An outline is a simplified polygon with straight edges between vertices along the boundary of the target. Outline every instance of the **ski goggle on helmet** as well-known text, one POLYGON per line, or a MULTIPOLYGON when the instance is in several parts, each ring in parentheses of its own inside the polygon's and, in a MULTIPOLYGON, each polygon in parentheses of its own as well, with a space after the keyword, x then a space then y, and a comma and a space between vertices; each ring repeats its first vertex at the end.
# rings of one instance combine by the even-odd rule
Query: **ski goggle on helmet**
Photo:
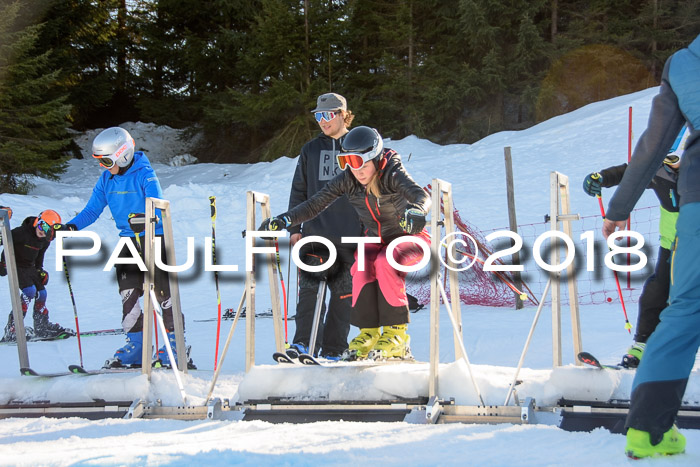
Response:
POLYGON ((368 162, 380 156, 383 151, 383 141, 376 129, 364 126, 359 126, 350 131, 345 137, 341 144, 342 152, 336 156, 340 170, 345 170, 348 166, 353 170, 359 170, 368 162))
POLYGON ((127 167, 133 159, 135 146, 134 140, 128 132, 122 128, 116 127, 112 127, 101 132, 94 140, 92 146, 93 157, 99 160, 101 166, 108 169, 112 168, 115 164, 119 167, 127 167))
POLYGON ((45 233, 48 238, 53 238, 53 230, 55 224, 61 224, 61 218, 59 214, 55 211, 51 210, 46 210, 41 212, 35 220, 33 224, 34 227, 40 227, 43 232, 45 233))

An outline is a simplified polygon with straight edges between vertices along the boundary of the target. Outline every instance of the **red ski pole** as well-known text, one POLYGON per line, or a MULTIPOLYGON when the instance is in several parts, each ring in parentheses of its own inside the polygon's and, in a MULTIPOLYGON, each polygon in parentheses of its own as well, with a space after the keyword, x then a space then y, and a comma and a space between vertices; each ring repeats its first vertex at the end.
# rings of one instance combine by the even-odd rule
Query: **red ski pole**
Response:
MULTIPOLYGON (((617 271, 613 270, 615 280, 618 293, 620 299, 625 320, 625 330, 626 328, 631 335, 631 330, 632 326, 629 322, 626 310, 625 304, 620 285, 618 276, 617 271)), ((598 200, 601 213, 604 220, 605 218, 605 212, 601 194, 596 195, 598 200)))
MULTIPOLYGON (((219 288, 218 272, 215 270, 214 272, 218 311, 217 318, 217 329, 216 336, 215 355, 214 370, 216 371, 217 367, 219 346, 221 322, 222 315, 221 314, 221 300, 219 288)), ((216 212, 215 196, 209 196, 210 201, 212 229, 212 260, 213 264, 216 264, 215 255, 216 248, 215 247, 215 234, 216 212)))
POLYGON ((277 239, 275 236, 276 261, 282 289, 284 306, 284 320, 285 342, 285 346, 288 347, 288 315, 287 298, 287 294, 283 276, 281 267, 281 263, 279 249, 279 244, 277 239))

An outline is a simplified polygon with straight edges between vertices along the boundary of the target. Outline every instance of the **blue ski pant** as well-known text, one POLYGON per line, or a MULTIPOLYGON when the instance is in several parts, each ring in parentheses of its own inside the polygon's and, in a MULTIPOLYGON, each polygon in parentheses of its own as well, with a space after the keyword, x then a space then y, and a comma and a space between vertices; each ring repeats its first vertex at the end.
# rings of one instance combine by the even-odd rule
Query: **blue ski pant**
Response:
POLYGON ((670 281, 669 306, 664 309, 660 316, 660 322, 648 340, 645 352, 633 382, 631 404, 625 427, 630 427, 651 433, 652 443, 658 443, 673 424, 680 406, 700 342, 700 201, 681 206, 677 226, 677 237, 672 251, 670 281))

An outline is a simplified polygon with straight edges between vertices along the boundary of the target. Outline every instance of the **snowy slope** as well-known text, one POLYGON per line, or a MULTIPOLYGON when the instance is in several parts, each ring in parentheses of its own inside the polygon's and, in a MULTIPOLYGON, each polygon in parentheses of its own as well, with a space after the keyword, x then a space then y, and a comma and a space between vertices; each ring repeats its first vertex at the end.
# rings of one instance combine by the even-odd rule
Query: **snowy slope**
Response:
MULTIPOLYGON (((568 433, 549 426, 471 425, 414 426, 402 423, 323 422, 306 425, 274 425, 262 422, 90 421, 82 420, 18 419, 0 421, 0 464, 243 464, 342 465, 372 462, 386 464, 562 465, 623 464, 623 437, 600 429, 590 433, 568 433)), ((635 141, 645 128, 651 100, 658 90, 654 88, 591 105, 523 131, 496 133, 474 144, 441 146, 413 137, 386 143, 403 155, 405 166, 421 186, 437 177, 453 183, 455 203, 464 219, 483 230, 507 227, 503 146, 512 147, 518 223, 538 223, 549 210, 549 175, 554 169, 570 177, 572 211, 588 217, 598 214, 598 204, 579 189, 586 173, 627 161, 627 107, 633 106, 635 141)), ((167 198, 172 204, 178 263, 185 261, 185 237, 195 237, 199 267, 180 275, 181 297, 192 356, 199 368, 184 379, 189 403, 203 403, 212 374, 216 323, 198 321, 216 316, 216 295, 212 273, 202 272, 204 238, 211 235, 208 196, 217 196, 217 263, 239 265, 240 272, 219 275, 223 307, 236 307, 243 290, 244 264, 245 191, 270 193, 273 213, 284 212, 296 160, 285 158, 273 162, 243 165, 200 164, 181 166, 167 164, 168 160, 186 161, 187 144, 173 144, 172 133, 148 125, 130 124, 126 126, 152 159, 167 198)), ((214 395, 235 400, 280 395, 378 399, 399 395, 408 397, 427 393, 425 365, 396 365, 390 368, 328 372, 318 368, 280 369, 269 357, 273 348, 271 319, 257 319, 257 367, 246 377, 244 323, 240 321, 214 395)), ((520 376, 519 397, 533 396, 540 406, 555 403, 558 398, 591 399, 628 398, 633 372, 603 372, 574 366, 567 309, 563 313, 564 367, 551 370, 551 320, 545 307, 520 376)), ((155 372, 150 383, 140 375, 73 376, 49 380, 19 377, 16 347, 0 344, 0 405, 13 400, 161 399, 167 405, 181 402, 171 373, 155 372)), ((534 306, 520 311, 471 306, 463 308, 465 344, 477 382, 487 404, 502 405, 535 313, 534 306)), ((97 259, 71 259, 71 277, 82 331, 120 327, 121 306, 113 271, 101 271, 118 238, 108 211, 90 229, 101 236, 105 253, 97 259)), ((71 161, 68 172, 58 182, 36 179, 37 187, 29 196, 0 194, 0 204, 13 206, 15 223, 46 208, 56 209, 67 221, 85 205, 101 169, 89 156, 90 134, 79 140, 87 159, 71 161)), ((583 346, 606 361, 617 361, 632 339, 622 327, 619 303, 581 307, 583 346)), ((478 404, 464 362, 455 363, 449 319, 442 312, 440 395, 464 404, 478 404)), ((30 362, 37 371, 60 371, 79 360, 76 338, 60 342, 29 343, 30 362)), ((46 268, 52 271, 48 303, 52 320, 74 328, 73 309, 63 273, 54 270, 55 247, 47 253, 46 268)), ((123 336, 83 337, 82 342, 85 367, 98 368, 123 342, 123 336)), ((424 310, 411 317, 412 350, 419 361, 428 361, 428 313, 424 310)), ((657 464, 700 465, 700 433, 688 431, 688 455, 661 460, 657 464)), ((266 277, 259 277, 257 302, 260 311, 269 308, 266 277)), ((688 401, 700 401, 697 364, 685 396, 688 401)), ((0 302, 11 308, 7 285, 0 285, 0 302)), ((655 206, 654 194, 647 192, 637 206, 655 206)), ((636 321, 636 305, 629 305, 630 321, 636 321)), ((232 322, 222 325, 222 344, 232 322)), ((282 243, 285 277, 287 243, 282 243)), ((296 286, 292 267, 291 289, 296 286)), ((646 240, 656 245, 655 234, 646 240)), ((290 339, 295 326, 289 321, 290 339)))

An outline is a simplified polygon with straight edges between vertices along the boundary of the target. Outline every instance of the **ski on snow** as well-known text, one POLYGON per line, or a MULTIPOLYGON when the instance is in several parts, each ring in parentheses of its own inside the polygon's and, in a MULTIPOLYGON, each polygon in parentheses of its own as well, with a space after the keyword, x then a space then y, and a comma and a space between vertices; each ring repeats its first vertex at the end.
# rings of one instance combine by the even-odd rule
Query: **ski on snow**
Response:
MULTIPOLYGON (((121 327, 116 329, 108 329, 88 331, 79 333, 81 337, 85 337, 109 335, 117 335, 125 333, 121 327)), ((75 334, 63 333, 54 337, 39 337, 33 336, 26 339, 27 342, 48 342, 68 339, 69 338, 75 336, 75 334)), ((16 339, 11 341, 0 341, 0 344, 16 345, 16 339)))
POLYGON ((607 365, 603 364, 595 357, 591 354, 587 352, 582 352, 578 354, 578 358, 581 362, 599 369, 621 370, 625 368, 620 365, 607 365))
POLYGON ((22 376, 31 376, 49 378, 64 376, 68 376, 72 374, 68 372, 56 373, 40 373, 28 367, 24 367, 19 369, 22 376))
POLYGON ((307 365, 327 367, 354 366, 377 366, 389 364, 406 363, 417 363, 415 359, 411 358, 374 359, 367 359, 369 358, 350 360, 327 360, 323 361, 309 354, 300 354, 298 359, 300 363, 307 365))
POLYGON ((298 358, 299 362, 305 365, 316 365, 323 366, 322 363, 313 356, 309 354, 303 353, 301 354, 300 354, 298 358))
POLYGON ((284 364, 295 364, 295 361, 288 355, 284 352, 275 352, 272 357, 277 363, 284 364))
POLYGON ((141 368, 133 367, 124 367, 102 368, 93 370, 89 370, 79 365, 69 365, 69 370, 72 374, 91 375, 98 374, 121 373, 127 373, 141 371, 141 368))
POLYGON ((95 370, 88 370, 79 365, 69 365, 68 372, 50 373, 43 373, 35 371, 31 368, 25 367, 21 368, 20 372, 22 376, 31 376, 47 378, 75 375, 94 375, 99 374, 122 373, 127 373, 140 371, 140 368, 123 367, 111 368, 103 368, 95 370))

